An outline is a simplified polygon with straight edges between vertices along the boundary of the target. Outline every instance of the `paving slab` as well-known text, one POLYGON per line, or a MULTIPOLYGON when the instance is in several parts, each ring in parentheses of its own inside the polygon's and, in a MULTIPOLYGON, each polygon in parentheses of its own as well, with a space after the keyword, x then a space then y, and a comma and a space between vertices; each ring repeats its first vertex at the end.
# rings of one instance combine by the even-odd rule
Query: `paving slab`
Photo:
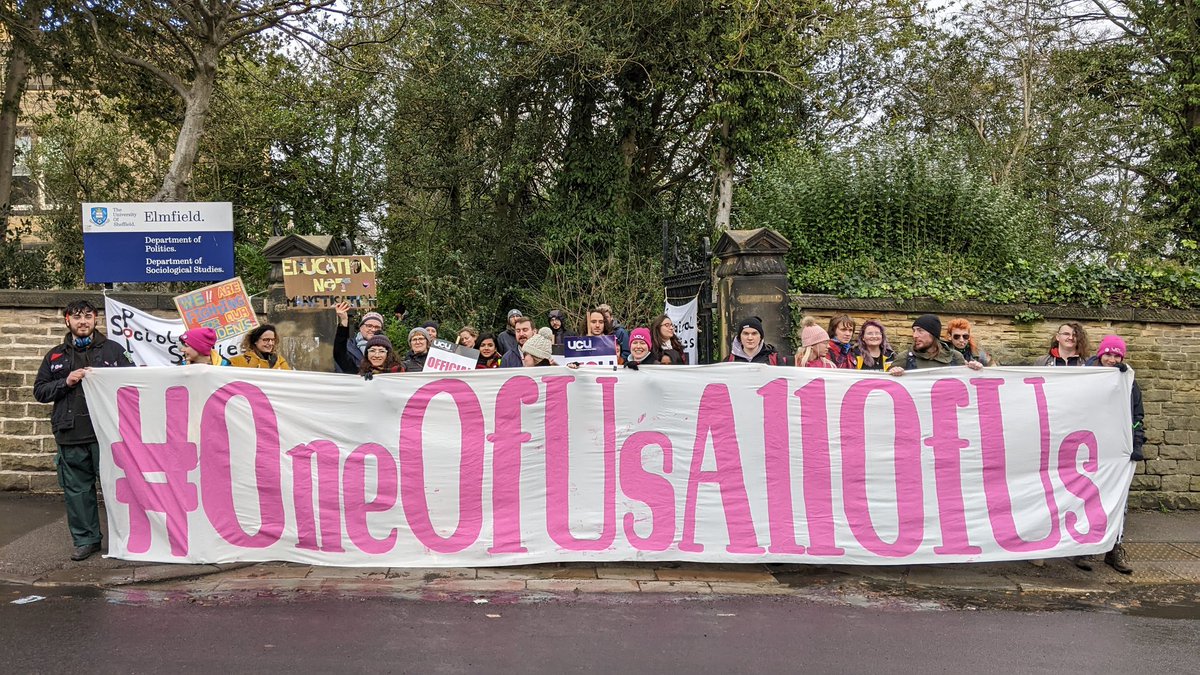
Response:
POLYGON ((306 578, 315 579, 372 579, 383 580, 387 578, 390 568, 382 567, 346 567, 312 566, 306 578))
POLYGON ((134 583, 160 581, 169 579, 192 578, 216 573, 218 569, 212 565, 190 564, 157 564, 147 566, 132 568, 134 583))
POLYGON ((734 582, 710 583, 713 594, 738 595, 787 595, 793 593, 794 589, 780 583, 754 583, 734 582))
POLYGON ((470 593, 510 592, 526 590, 526 581, 518 579, 452 579, 435 579, 424 584, 427 589, 436 591, 470 593))
POLYGON ((915 566, 909 570, 904 582, 910 586, 926 588, 941 588, 959 590, 1018 590, 1017 583, 1006 577, 973 571, 965 567, 915 566))
POLYGON ((723 569, 660 569, 655 570, 657 579, 663 581, 694 581, 717 582, 765 583, 774 581, 774 576, 768 571, 761 569, 733 570, 723 569))
POLYGON ((625 567, 599 566, 596 570, 597 577, 601 579, 651 580, 657 579, 654 568, 650 567, 625 567))
POLYGON ((638 582, 633 580, 609 579, 533 579, 526 582, 526 589, 533 591, 580 593, 634 593, 639 592, 638 582))
POLYGON ((641 592, 673 593, 688 594, 710 594, 714 591, 708 583, 697 581, 638 581, 637 583, 641 592))
POLYGON ((1123 545, 1132 563, 1155 561, 1195 561, 1200 562, 1198 558, 1185 549, 1170 543, 1140 543, 1132 542, 1123 545))
POLYGON ((393 567, 388 570, 387 579, 415 579, 428 581, 436 579, 475 579, 478 571, 474 568, 426 568, 404 567, 393 567))
POLYGON ((477 579, 563 579, 570 580, 597 579, 597 568, 575 567, 519 566, 515 567, 481 568, 477 569, 477 579))

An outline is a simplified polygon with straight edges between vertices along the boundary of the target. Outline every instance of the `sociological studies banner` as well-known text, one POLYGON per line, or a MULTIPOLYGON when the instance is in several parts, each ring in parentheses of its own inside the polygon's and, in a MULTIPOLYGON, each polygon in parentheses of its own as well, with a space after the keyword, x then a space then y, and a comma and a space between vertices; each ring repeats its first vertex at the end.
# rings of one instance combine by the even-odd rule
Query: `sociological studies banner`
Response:
POLYGON ((200 366, 96 370, 82 380, 102 451, 101 475, 109 522, 109 555, 134 560, 204 563, 277 560, 343 566, 488 566, 560 561, 671 561, 899 564, 1012 560, 1103 553, 1118 535, 1133 470, 1130 395, 1133 373, 1110 368, 1012 368, 915 370, 898 378, 883 374, 742 364, 663 366, 633 370, 548 368, 386 375, 367 381, 355 376, 200 366))

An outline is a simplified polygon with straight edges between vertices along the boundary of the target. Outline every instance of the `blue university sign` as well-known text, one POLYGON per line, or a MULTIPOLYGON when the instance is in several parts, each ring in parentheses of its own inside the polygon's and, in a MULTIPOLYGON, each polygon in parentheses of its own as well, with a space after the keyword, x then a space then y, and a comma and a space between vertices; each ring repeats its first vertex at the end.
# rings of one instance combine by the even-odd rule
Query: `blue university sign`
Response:
POLYGON ((227 202, 206 202, 198 203, 164 202, 160 203, 114 203, 82 205, 82 221, 85 256, 85 281, 89 283, 186 281, 220 281, 236 276, 234 268, 232 204, 227 202))

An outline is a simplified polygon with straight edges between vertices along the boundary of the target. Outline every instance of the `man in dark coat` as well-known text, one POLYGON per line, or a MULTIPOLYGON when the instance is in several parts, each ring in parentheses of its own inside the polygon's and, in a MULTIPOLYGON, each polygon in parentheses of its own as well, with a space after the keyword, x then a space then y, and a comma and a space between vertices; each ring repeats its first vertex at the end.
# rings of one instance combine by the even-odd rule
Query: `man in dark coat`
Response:
POLYGON ((94 368, 134 366, 131 357, 118 343, 107 340, 104 335, 96 330, 97 310, 86 299, 69 303, 64 311, 64 319, 68 332, 63 342, 50 350, 43 359, 34 383, 34 398, 43 403, 53 403, 52 427, 58 449, 55 460, 60 486, 64 492, 68 523, 74 545, 71 560, 84 560, 101 549, 101 537, 96 486, 99 464, 99 446, 90 416, 81 382, 94 368))

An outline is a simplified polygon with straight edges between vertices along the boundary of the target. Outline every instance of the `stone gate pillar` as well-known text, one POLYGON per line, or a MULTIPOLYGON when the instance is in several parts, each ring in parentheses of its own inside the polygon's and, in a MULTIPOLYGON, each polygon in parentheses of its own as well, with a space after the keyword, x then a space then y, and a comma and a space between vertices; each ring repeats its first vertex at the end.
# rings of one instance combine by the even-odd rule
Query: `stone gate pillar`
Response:
POLYGON ((336 328, 336 317, 331 306, 309 307, 291 307, 284 291, 282 264, 283 258, 303 256, 344 255, 350 254, 338 240, 328 235, 306 235, 289 234, 270 238, 263 250, 264 256, 271 265, 267 295, 267 320, 278 328, 279 336, 278 350, 295 369, 322 372, 333 372, 332 342, 336 328))
POLYGON ((722 360, 728 356, 737 321, 749 316, 757 316, 762 320, 767 342, 774 345, 781 355, 793 356, 786 258, 791 243, 777 232, 763 228, 749 230, 731 230, 724 233, 716 244, 714 255, 718 260, 716 289, 720 328, 718 334, 722 360))

